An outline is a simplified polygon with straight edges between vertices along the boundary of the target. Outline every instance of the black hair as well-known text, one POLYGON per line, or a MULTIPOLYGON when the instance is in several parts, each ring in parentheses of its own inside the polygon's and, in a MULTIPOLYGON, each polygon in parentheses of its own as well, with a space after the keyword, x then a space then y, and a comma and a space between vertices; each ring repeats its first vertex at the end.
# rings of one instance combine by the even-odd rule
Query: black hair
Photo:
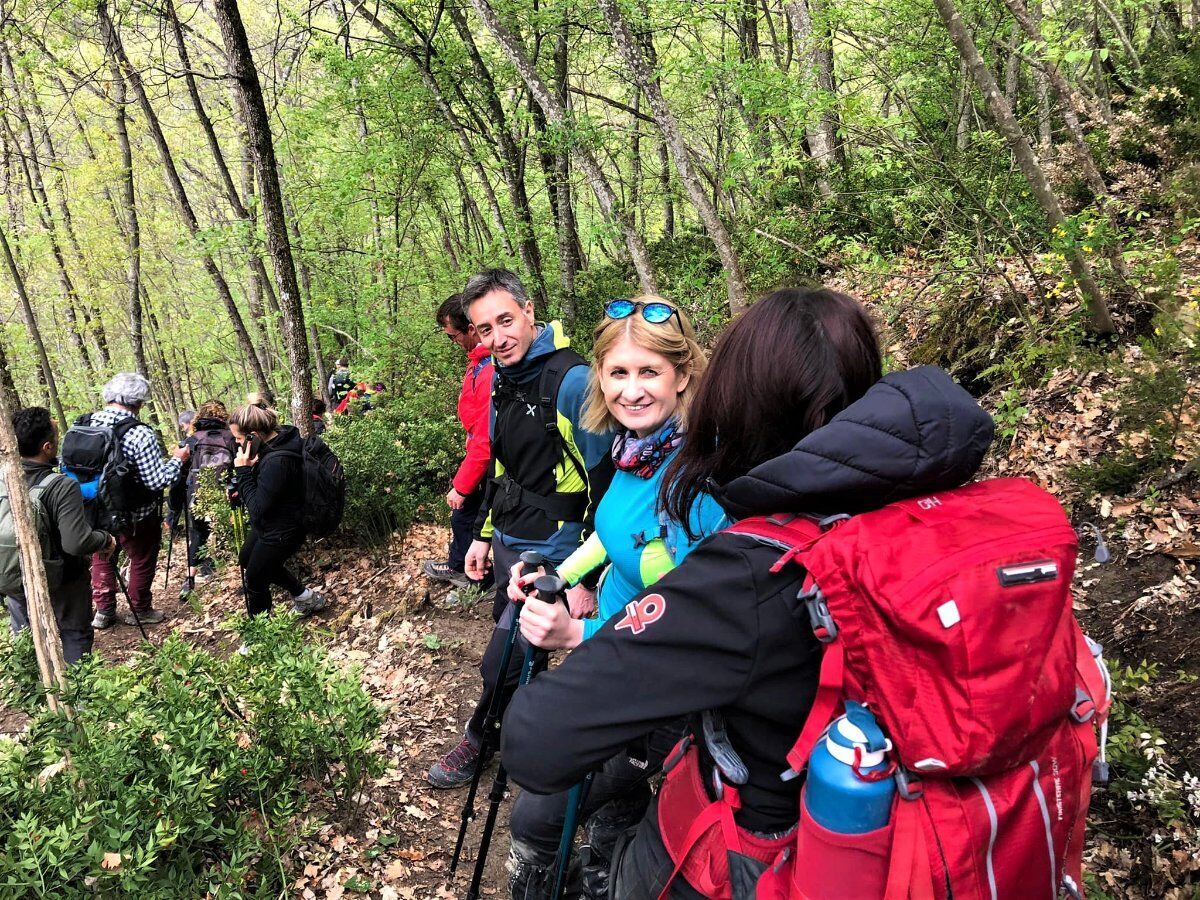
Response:
POLYGON ((462 294, 452 294, 439 307, 436 314, 436 319, 440 328, 448 324, 460 332, 468 331, 470 323, 465 311, 462 300, 462 294))
POLYGON ((702 382, 690 408, 687 438, 664 474, 661 501, 668 515, 688 528, 690 511, 699 495, 709 489, 710 479, 719 486, 790 450, 798 442, 862 396, 883 374, 877 334, 866 310, 856 299, 834 290, 818 287, 779 289, 760 300, 727 327, 718 340, 702 382))
POLYGON ((40 453, 43 445, 54 440, 54 429, 49 410, 43 407, 27 407, 16 412, 12 418, 12 424, 17 437, 19 455, 23 457, 34 457, 40 453))
POLYGON ((501 268, 492 268, 481 271, 469 279, 460 296, 463 310, 468 311, 472 303, 494 290, 503 290, 509 293, 519 305, 524 306, 529 300, 527 292, 519 277, 511 271, 501 268))
POLYGON ((314 398, 312 402, 311 411, 312 414, 318 416, 323 415, 327 410, 327 403, 322 399, 318 398, 314 398))

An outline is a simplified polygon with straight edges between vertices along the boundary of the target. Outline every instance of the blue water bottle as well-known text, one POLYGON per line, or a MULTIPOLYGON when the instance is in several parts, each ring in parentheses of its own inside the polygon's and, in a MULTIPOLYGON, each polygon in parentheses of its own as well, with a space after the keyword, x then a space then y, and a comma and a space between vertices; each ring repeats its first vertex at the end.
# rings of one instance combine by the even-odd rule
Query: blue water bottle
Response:
POLYGON ((886 756, 892 747, 869 710, 860 703, 846 701, 846 714, 833 721, 811 754, 804 796, 805 812, 817 823, 829 831, 841 834, 862 834, 885 826, 889 822, 895 786, 891 763, 886 756))

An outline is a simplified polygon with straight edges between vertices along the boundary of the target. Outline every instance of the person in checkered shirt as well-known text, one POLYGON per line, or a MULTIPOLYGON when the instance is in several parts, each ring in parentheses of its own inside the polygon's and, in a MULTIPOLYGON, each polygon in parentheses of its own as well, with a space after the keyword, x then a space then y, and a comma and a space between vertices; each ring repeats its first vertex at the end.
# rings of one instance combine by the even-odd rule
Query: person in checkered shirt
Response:
MULTIPOLYGON (((182 466, 191 454, 187 446, 178 447, 164 459, 158 436, 149 425, 131 428, 122 436, 121 447, 127 459, 136 465, 139 480, 145 489, 145 501, 131 512, 132 524, 115 536, 129 563, 127 584, 129 604, 134 608, 121 618, 127 625, 163 622, 164 614, 153 607, 151 590, 161 543, 163 491, 181 477, 182 466)), ((99 427, 111 427, 125 418, 137 417, 150 396, 150 383, 138 373, 118 373, 103 387, 102 398, 107 406, 91 415, 90 424, 99 427)), ((92 624, 95 629, 106 629, 116 623, 116 558, 95 554, 91 565, 92 599, 96 611, 92 624)))

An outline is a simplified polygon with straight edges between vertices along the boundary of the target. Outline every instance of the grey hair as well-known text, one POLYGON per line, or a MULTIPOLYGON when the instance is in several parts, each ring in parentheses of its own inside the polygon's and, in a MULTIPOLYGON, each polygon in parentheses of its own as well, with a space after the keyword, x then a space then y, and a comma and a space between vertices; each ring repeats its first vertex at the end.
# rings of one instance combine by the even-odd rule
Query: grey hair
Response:
POLYGON ((481 271, 469 279, 461 294, 462 307, 469 314, 470 306, 478 299, 495 290, 506 290, 520 306, 524 306, 529 300, 527 292, 519 277, 511 271, 501 268, 494 268, 481 271))
POLYGON ((178 420, 178 425, 185 428, 195 420, 197 413, 192 410, 185 410, 179 414, 178 420))
POLYGON ((123 372, 115 375, 102 389, 102 397, 105 404, 114 403, 130 407, 139 407, 145 404, 150 396, 150 383, 145 377, 137 373, 123 372))

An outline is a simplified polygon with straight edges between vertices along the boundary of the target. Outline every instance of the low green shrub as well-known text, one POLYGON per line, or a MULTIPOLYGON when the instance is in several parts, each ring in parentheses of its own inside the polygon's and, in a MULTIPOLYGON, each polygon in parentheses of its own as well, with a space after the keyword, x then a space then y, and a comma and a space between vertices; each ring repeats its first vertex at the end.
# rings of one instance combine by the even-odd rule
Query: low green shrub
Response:
POLYGON ((113 667, 93 657, 72 668, 66 698, 76 710, 74 720, 49 712, 28 687, 35 673, 29 639, 0 639, 0 690, 6 700, 18 697, 34 717, 22 738, 0 743, 0 896, 185 898, 200 897, 277 897, 286 894, 290 880, 281 859, 315 825, 317 798, 326 797, 333 808, 347 814, 367 780, 383 771, 373 747, 383 715, 356 678, 330 661, 322 648, 305 642, 304 632, 290 615, 234 622, 249 651, 223 660, 193 647, 173 633, 158 647, 113 667))

